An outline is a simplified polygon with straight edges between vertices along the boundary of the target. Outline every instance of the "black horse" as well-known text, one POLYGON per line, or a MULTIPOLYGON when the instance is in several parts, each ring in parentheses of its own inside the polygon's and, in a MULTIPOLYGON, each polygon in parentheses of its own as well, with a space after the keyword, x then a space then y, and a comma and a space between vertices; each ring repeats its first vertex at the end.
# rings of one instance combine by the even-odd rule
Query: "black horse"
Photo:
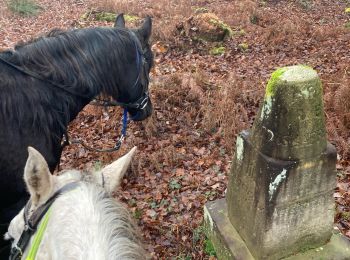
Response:
MULTIPOLYGON (((137 29, 126 29, 123 15, 119 15, 116 20, 114 28, 90 28, 67 31, 54 30, 47 35, 17 46, 12 50, 0 52, 0 213, 1 235, 6 231, 8 223, 24 205, 28 197, 22 177, 27 156, 27 146, 33 146, 45 157, 51 171, 55 169, 60 159, 62 148, 61 141, 67 130, 67 126, 88 103, 96 96, 102 93, 110 96, 123 106, 128 108, 128 112, 133 120, 143 120, 152 114, 152 105, 148 95, 149 72, 153 64, 153 56, 149 43, 152 25, 151 18, 147 17, 141 27, 137 29)), ((1 238, 0 249, 4 244, 1 238)))

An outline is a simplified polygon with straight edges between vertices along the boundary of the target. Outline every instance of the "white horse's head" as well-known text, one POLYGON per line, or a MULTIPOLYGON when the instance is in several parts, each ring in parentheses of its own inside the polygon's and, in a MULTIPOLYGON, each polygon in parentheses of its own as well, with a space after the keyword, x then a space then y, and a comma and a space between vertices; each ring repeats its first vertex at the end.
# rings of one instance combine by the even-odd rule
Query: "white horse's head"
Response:
MULTIPOLYGON (((96 172, 83 172, 76 170, 70 170, 61 172, 58 176, 51 175, 47 163, 42 155, 38 151, 29 146, 28 151, 29 155, 24 170, 24 180, 30 195, 30 201, 29 216, 48 201, 57 191, 69 183, 80 182, 87 184, 89 184, 84 186, 101 186, 97 189, 102 191, 102 188, 109 194, 117 189, 130 164, 132 158, 136 150, 136 146, 128 153, 111 164, 96 172), (89 185, 92 183, 96 185, 89 185)), ((17 243, 24 229, 24 209, 13 219, 5 236, 5 239, 13 239, 13 243, 17 243)), ((64 200, 63 195, 61 200, 64 200)))

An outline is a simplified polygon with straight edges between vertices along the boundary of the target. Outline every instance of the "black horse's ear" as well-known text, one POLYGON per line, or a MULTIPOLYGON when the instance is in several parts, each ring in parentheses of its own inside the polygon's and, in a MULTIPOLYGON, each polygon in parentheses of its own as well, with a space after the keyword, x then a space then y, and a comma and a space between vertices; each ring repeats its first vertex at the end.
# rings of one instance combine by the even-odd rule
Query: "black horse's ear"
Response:
POLYGON ((143 38, 147 43, 151 35, 152 29, 152 21, 151 17, 147 16, 143 24, 139 30, 140 33, 143 38))
POLYGON ((120 14, 119 14, 116 18, 115 22, 114 27, 125 28, 125 23, 124 14, 122 13, 120 14))

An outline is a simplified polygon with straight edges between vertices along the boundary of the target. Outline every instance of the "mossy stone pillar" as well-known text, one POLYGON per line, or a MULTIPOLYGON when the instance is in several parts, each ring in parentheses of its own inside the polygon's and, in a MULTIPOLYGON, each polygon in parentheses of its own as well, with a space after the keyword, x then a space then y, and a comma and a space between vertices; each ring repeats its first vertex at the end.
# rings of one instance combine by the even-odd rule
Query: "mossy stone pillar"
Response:
MULTIPOLYGON (((213 238, 221 256, 228 255, 228 248, 235 248, 236 252, 230 252, 230 257, 220 257, 226 259, 280 259, 303 252, 309 249, 324 246, 331 238, 333 229, 334 205, 333 193, 336 186, 336 150, 331 144, 327 144, 322 96, 322 85, 317 73, 311 68, 304 66, 293 66, 280 69, 274 72, 267 86, 264 102, 254 123, 251 131, 244 131, 237 136, 236 149, 229 178, 226 202, 219 202, 205 205, 205 220, 207 224, 209 237, 213 238), (214 209, 219 210, 220 206, 226 224, 222 225, 220 218, 214 209), (233 244, 227 236, 228 228, 235 238, 233 244), (243 255, 237 256, 237 248, 246 248, 243 255), (217 235, 212 234, 216 232, 225 234, 217 235), (237 241, 243 242, 238 247, 237 241)), ((340 258, 333 259, 350 259, 350 251, 345 251, 346 258, 340 252, 340 258)))
POLYGON ((227 202, 230 221, 236 228, 255 256, 267 259, 273 255, 284 256, 297 252, 305 247, 316 247, 326 243, 330 239, 333 226, 334 208, 333 191, 336 185, 335 165, 336 161, 336 151, 331 145, 327 146, 322 97, 322 89, 320 80, 317 74, 313 69, 302 66, 295 66, 280 69, 273 73, 267 87, 264 102, 251 131, 240 134, 237 140, 237 153, 230 177, 227 202))

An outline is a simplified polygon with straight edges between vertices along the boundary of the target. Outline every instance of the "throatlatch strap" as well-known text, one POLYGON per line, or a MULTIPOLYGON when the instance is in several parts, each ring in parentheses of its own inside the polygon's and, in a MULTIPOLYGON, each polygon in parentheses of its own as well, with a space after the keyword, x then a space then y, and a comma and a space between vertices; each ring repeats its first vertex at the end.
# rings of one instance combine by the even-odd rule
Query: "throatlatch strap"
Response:
POLYGON ((42 240, 44 234, 50 217, 52 208, 50 207, 43 218, 35 235, 32 245, 26 258, 26 260, 35 260, 36 255, 42 240))

